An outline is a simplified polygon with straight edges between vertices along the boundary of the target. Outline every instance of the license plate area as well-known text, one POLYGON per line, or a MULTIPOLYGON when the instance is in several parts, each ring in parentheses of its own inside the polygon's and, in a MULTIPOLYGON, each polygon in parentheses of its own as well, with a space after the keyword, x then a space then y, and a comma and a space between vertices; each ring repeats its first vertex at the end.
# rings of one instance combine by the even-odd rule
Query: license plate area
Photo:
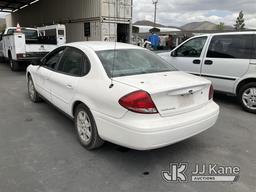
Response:
POLYGON ((178 104, 178 108, 184 108, 195 104, 194 95, 190 94, 188 95, 183 95, 177 96, 178 98, 177 97, 178 104))

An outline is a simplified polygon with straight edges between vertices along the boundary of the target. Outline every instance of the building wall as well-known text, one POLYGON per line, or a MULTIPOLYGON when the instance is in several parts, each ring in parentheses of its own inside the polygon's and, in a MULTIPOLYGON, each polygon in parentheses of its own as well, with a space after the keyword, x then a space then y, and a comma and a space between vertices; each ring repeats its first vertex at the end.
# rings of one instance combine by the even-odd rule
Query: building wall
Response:
POLYGON ((18 22, 24 26, 29 26, 46 25, 56 23, 65 23, 70 20, 73 21, 81 19, 88 18, 100 17, 100 0, 72 0, 74 1, 66 0, 40 0, 40 1, 27 7, 12 14, 12 23, 14 24, 18 22))
POLYGON ((72 23, 67 23, 66 26, 67 38, 67 42, 84 41, 98 41, 102 40, 101 33, 101 25, 100 21, 92 21, 90 22, 91 28, 91 36, 89 37, 85 37, 84 34, 84 25, 82 22, 72 23))
POLYGON ((105 35, 103 33, 108 34, 112 33, 113 23, 129 23, 131 28, 132 16, 132 0, 63 0, 40 0, 40 1, 14 13, 8 16, 6 20, 7 22, 7 26, 15 26, 19 22, 21 26, 30 27, 34 27, 53 24, 61 23, 66 25, 67 33, 67 42, 70 42, 84 40, 104 40, 105 35), (84 35, 84 22, 90 22, 91 28, 91 36, 87 38, 84 35), (106 30, 106 26, 112 27, 106 30), (112 23, 107 25, 106 23, 112 23))

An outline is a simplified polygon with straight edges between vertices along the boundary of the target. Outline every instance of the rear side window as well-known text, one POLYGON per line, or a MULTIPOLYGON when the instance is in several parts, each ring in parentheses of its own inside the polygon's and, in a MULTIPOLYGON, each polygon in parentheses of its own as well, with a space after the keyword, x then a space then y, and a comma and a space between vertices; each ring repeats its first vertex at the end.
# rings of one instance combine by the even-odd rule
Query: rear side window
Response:
POLYGON ((221 35, 219 36, 214 36, 211 41, 208 52, 207 53, 207 57, 214 58, 229 58, 246 59, 250 59, 252 54, 253 46, 253 35, 221 35))
POLYGON ((58 35, 60 36, 64 36, 64 30, 58 30, 58 35))
POLYGON ((75 76, 81 76, 86 74, 84 73, 88 73, 89 68, 88 63, 86 58, 85 60, 84 54, 80 51, 76 49, 72 48, 68 48, 65 52, 57 68, 57 71, 67 74, 75 76))

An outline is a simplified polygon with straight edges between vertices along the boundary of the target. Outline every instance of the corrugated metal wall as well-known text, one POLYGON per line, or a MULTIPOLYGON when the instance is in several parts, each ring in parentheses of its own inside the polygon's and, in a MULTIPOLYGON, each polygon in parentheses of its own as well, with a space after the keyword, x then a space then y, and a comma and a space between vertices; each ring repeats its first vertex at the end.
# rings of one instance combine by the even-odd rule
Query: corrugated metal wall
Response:
POLYGON ((66 30, 68 35, 67 36, 67 42, 83 41, 98 41, 102 40, 101 33, 101 22, 99 21, 92 21, 90 22, 91 28, 91 36, 87 38, 87 37, 84 36, 84 27, 83 23, 80 22, 76 23, 67 23, 66 26, 66 30))
POLYGON ((130 0, 100 0, 102 1, 101 6, 101 16, 104 17, 109 17, 113 18, 126 19, 126 20, 131 19, 132 14, 131 12, 132 10, 131 5, 132 1, 130 0))
POLYGON ((69 21, 78 20, 88 18, 93 18, 100 17, 100 0, 71 0, 73 1, 67 0, 40 0, 40 1, 15 13, 12 14, 13 23, 20 22, 24 26, 43 25, 55 23, 61 23, 69 21))
POLYGON ((15 26, 19 22, 21 26, 32 27, 54 24, 61 23, 65 24, 67 29, 67 42, 82 40, 104 40, 106 32, 111 37, 117 34, 111 29, 117 28, 111 23, 130 23, 132 18, 132 0, 64 0, 41 0, 34 4, 16 12, 11 15, 11 19, 8 17, 8 25, 15 26), (91 36, 88 38, 84 36, 84 21, 91 21, 91 36), (105 24, 109 22, 112 24, 105 24))

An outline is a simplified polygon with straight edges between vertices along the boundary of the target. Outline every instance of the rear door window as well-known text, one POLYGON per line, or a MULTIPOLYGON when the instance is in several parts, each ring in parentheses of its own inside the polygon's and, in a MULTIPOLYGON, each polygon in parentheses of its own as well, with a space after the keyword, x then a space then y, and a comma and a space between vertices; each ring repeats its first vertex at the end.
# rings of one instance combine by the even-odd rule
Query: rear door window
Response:
POLYGON ((253 46, 253 35, 217 35, 212 38, 207 54, 207 57, 212 58, 225 58, 244 59, 250 59, 252 54, 253 46))
POLYGON ((47 56, 44 63, 44 67, 54 70, 55 70, 60 59, 64 52, 65 48, 66 47, 61 47, 63 48, 60 48, 55 51, 51 54, 47 56))
POLYGON ((68 48, 65 52, 57 68, 57 71, 70 75, 75 76, 82 76, 88 73, 89 71, 89 65, 88 61, 85 57, 84 52, 83 54, 80 50, 73 48, 68 48))

